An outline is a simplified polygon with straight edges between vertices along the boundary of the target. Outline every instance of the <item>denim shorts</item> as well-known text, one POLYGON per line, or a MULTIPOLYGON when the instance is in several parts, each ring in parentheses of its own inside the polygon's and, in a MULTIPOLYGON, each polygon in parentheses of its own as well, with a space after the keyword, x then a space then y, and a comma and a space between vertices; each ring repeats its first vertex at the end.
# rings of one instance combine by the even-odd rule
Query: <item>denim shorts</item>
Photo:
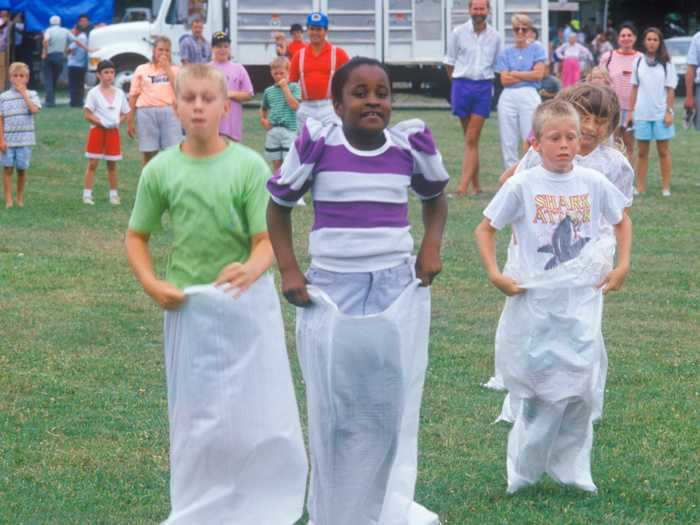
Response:
POLYGON ((345 315, 370 315, 382 312, 388 308, 414 280, 413 259, 408 259, 406 262, 394 267, 371 272, 356 272, 348 273, 334 272, 311 266, 306 273, 306 277, 309 283, 319 288, 327 294, 345 315))
POLYGON ((673 124, 667 127, 662 120, 654 121, 634 120, 634 135, 636 140, 649 141, 656 140, 656 141, 672 139, 675 135, 675 128, 673 124))
POLYGON ((2 163, 4 167, 13 167, 19 170, 25 170, 29 168, 31 159, 32 150, 32 146, 21 146, 19 147, 8 147, 6 151, 2 153, 2 163))

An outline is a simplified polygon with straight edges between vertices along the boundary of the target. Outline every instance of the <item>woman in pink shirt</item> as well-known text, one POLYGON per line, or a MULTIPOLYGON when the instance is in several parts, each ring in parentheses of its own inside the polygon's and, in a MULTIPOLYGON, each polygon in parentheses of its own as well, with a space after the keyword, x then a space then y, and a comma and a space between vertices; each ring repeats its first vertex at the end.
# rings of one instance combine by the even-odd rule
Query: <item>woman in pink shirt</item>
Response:
POLYGON ((138 136, 139 149, 142 154, 142 163, 144 167, 159 151, 180 143, 182 139, 182 130, 180 122, 174 111, 175 95, 174 84, 179 67, 172 65, 171 57, 171 43, 168 37, 160 36, 155 39, 152 61, 137 67, 132 78, 129 94, 128 134, 132 138, 138 136))
MULTIPOLYGON (((619 99, 621 112, 621 124, 627 122, 627 114, 632 112, 631 101, 633 65, 637 56, 642 54, 635 49, 638 33, 636 28, 631 22, 625 22, 620 27, 618 33, 618 49, 606 53, 601 56, 599 65, 608 71, 613 88, 619 99)), ((615 140, 623 139, 627 157, 632 162, 635 142, 632 130, 621 127, 615 132, 615 140)))
POLYGON ((230 38, 225 32, 216 32, 212 37, 212 50, 213 60, 210 65, 221 71, 226 80, 229 98, 231 103, 229 113, 220 121, 219 133, 237 142, 242 142, 242 103, 251 99, 254 93, 252 84, 248 74, 243 66, 230 61, 230 38))

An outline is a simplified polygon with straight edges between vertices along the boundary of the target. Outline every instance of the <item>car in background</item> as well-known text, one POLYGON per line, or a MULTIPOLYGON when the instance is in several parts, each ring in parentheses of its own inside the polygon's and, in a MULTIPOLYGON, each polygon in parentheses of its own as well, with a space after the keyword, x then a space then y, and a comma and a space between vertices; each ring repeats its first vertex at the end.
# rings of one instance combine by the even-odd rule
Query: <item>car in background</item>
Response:
POLYGON ((666 47, 671 57, 671 60, 675 68, 679 78, 676 94, 679 96, 685 96, 685 76, 687 69, 687 55, 693 36, 680 36, 671 38, 665 40, 666 47))

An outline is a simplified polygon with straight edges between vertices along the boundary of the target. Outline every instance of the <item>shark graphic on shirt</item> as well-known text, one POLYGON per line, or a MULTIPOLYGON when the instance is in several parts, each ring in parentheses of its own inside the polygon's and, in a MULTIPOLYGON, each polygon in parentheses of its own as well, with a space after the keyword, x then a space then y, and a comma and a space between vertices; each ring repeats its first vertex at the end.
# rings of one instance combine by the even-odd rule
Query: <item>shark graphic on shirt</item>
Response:
POLYGON ((550 253, 552 256, 545 265, 545 270, 549 270, 554 268, 560 264, 573 259, 577 257, 590 239, 590 237, 577 237, 574 224, 571 218, 567 215, 556 227, 553 233, 551 243, 538 248, 538 253, 550 253))

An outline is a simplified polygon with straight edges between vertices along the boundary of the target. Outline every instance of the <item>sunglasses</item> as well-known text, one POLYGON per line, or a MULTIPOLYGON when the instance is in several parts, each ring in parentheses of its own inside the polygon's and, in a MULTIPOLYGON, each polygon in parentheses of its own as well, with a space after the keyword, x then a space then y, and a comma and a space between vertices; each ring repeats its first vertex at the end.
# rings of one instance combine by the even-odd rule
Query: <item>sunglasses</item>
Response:
POLYGON ((526 33, 531 29, 528 27, 515 27, 514 29, 513 27, 513 32, 518 33, 526 33))

